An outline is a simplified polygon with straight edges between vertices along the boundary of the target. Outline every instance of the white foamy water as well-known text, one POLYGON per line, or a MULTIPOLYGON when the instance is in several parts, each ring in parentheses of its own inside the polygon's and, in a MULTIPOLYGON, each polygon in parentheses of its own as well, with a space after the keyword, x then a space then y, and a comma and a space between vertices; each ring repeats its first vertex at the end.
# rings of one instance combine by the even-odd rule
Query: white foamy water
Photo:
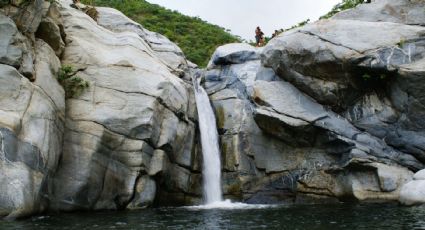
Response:
POLYGON ((279 205, 275 205, 255 204, 249 204, 237 202, 232 202, 231 200, 227 199, 223 201, 214 202, 204 205, 194 206, 190 206, 184 207, 187 209, 194 210, 198 210, 219 209, 228 210, 241 209, 257 209, 272 208, 281 206, 279 205))
POLYGON ((208 95, 200 84, 200 78, 196 75, 192 78, 194 87, 195 96, 198 113, 199 125, 201 136, 203 159, 203 169, 202 173, 203 177, 203 191, 205 204, 210 205, 222 201, 221 178, 221 172, 220 153, 218 141, 218 136, 215 116, 210 103, 208 95))

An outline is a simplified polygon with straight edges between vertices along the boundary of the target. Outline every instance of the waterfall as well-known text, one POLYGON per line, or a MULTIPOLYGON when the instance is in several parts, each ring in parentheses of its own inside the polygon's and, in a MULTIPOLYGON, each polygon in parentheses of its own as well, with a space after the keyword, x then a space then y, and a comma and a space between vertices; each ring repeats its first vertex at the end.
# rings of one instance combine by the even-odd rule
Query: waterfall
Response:
POLYGON ((203 168, 202 172, 203 178, 203 188, 204 200, 206 204, 209 204, 222 201, 221 178, 221 170, 220 153, 218 141, 218 136, 215 116, 210 103, 208 95, 200 84, 202 74, 196 73, 192 78, 198 114, 199 125, 200 129, 203 158, 203 168))

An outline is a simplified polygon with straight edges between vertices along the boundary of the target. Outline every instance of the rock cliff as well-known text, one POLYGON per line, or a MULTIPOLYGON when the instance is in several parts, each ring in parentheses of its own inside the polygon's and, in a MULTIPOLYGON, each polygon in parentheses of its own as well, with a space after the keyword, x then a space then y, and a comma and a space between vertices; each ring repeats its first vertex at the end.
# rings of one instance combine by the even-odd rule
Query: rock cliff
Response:
MULTIPOLYGON (((81 11, 73 9, 66 4, 62 4, 61 14, 63 18, 67 44, 61 62, 75 67, 78 71, 78 76, 90 82, 90 88, 79 97, 68 99, 66 107, 66 127, 61 164, 54 177, 54 183, 52 191, 51 208, 60 210, 101 209, 116 209, 145 207, 153 203, 158 186, 154 177, 168 173, 168 168, 149 173, 151 164, 161 166, 167 155, 171 163, 170 167, 177 173, 182 173, 182 180, 188 179, 185 174, 189 175, 193 159, 195 138, 194 108, 193 97, 190 85, 173 73, 183 74, 188 67, 180 49, 162 36, 145 30, 116 10, 105 8, 97 8, 98 15, 97 22, 81 11)), ((185 191, 178 185, 171 185, 163 189, 172 192, 185 191)))
MULTIPOLYGON (((56 2, 36 0, 0 3, 0 180, 0 216, 18 217, 50 210, 66 211, 144 208, 156 204, 177 205, 201 203, 201 155, 195 102, 190 79, 197 67, 186 60, 180 48, 161 35, 147 30, 114 9, 97 7, 94 14, 84 13, 95 10, 68 0, 56 2), (89 83, 89 87, 79 94, 68 96, 57 79, 64 67, 72 67, 72 75, 89 83)), ((222 153, 224 197, 252 203, 312 202, 348 200, 372 200, 397 201, 401 191, 404 203, 421 203, 423 193, 410 194, 402 186, 413 179, 413 173, 425 167, 425 95, 423 91, 425 71, 425 14, 423 1, 395 0, 378 0, 341 13, 329 20, 324 20, 286 32, 273 39, 263 48, 254 48, 246 44, 228 44, 217 49, 204 73, 203 85, 209 94, 216 115, 222 153)), ((420 172, 410 184, 423 184, 420 172)))
POLYGON ((51 4, 47 1, 32 1, 19 4, 7 4, 0 10, 1 44, 0 106, 1 180, 3 185, 0 190, 0 215, 12 217, 33 214, 47 209, 60 211, 141 208, 151 205, 154 201, 171 200, 175 197, 185 197, 191 172, 195 170, 196 138, 196 107, 190 83, 190 69, 194 65, 187 62, 181 50, 164 36, 148 31, 116 10, 107 8, 96 8, 96 21, 83 11, 86 6, 66 1, 51 4), (72 74, 89 83, 89 87, 80 94, 65 98, 64 88, 57 81, 60 70, 66 66, 73 70, 72 74), (160 190, 164 195, 158 195, 160 190))
POLYGON ((360 6, 352 10, 342 12, 329 20, 324 20, 286 32, 271 40, 264 49, 255 49, 245 44, 230 44, 219 48, 213 56, 205 75, 205 87, 209 93, 216 112, 220 134, 224 164, 224 189, 229 197, 238 197, 249 202, 272 203, 287 201, 300 201, 373 200, 398 200, 402 185, 411 180, 413 172, 424 168, 425 145, 423 120, 424 116, 423 86, 425 55, 424 1, 386 1, 382 0, 360 6))
MULTIPOLYGON (((61 64, 56 52, 49 44, 35 35, 38 27, 54 9, 47 1, 34 1, 32 2, 5 6, 0 12, 0 143, 0 181, 2 185, 0 189, 0 216, 18 216, 27 215, 45 210, 49 204, 47 195, 51 184, 51 179, 57 168, 62 149, 65 115, 65 102, 64 91, 56 79, 61 64)), ((60 34, 57 39, 61 39, 60 34)))

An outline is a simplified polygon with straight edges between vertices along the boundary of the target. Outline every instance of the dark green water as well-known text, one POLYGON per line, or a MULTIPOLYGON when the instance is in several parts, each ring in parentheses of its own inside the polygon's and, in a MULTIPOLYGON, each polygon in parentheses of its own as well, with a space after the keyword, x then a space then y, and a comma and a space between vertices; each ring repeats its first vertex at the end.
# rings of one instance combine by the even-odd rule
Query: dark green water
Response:
POLYGON ((52 215, 40 216, 18 221, 0 221, 0 230, 21 229, 25 230, 38 229, 59 229, 79 230, 88 229, 92 230, 99 229, 245 229, 354 229, 425 229, 425 207, 401 207, 396 205, 374 204, 339 204, 337 205, 299 205, 283 206, 260 209, 221 210, 217 209, 209 210, 197 210, 182 208, 162 208, 128 212, 111 212, 79 213, 52 215))

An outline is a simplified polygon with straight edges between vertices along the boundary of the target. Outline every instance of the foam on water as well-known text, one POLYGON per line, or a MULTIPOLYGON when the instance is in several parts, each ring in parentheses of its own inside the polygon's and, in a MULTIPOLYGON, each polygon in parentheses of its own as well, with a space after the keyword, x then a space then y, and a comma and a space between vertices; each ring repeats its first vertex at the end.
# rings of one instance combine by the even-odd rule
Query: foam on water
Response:
POLYGON ((278 207, 281 205, 276 205, 256 204, 249 204, 237 202, 232 202, 231 200, 227 199, 223 201, 220 201, 214 202, 204 205, 195 206, 191 206, 183 207, 190 210, 206 210, 213 209, 230 210, 251 209, 258 209, 273 208, 278 207))

